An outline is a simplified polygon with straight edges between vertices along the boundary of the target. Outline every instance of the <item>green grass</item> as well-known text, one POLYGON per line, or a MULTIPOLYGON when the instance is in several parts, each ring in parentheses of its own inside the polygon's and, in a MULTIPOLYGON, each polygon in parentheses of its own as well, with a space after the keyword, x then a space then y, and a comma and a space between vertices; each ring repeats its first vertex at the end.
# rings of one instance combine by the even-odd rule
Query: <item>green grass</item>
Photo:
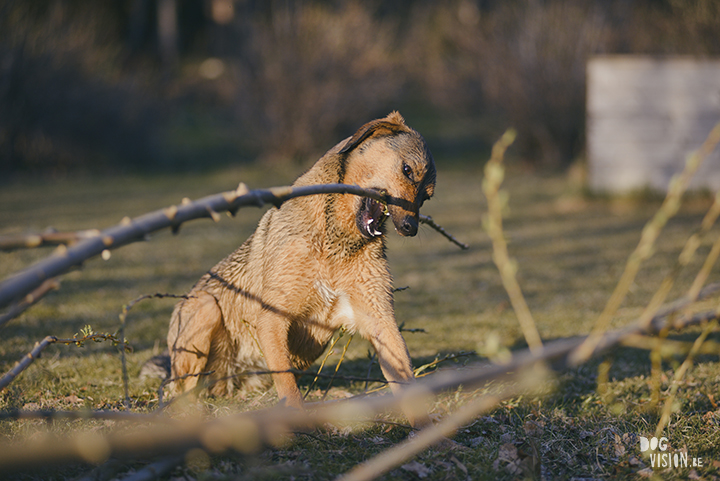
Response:
MULTIPOLYGON (((528 462, 527 452, 538 450, 546 479, 597 478, 635 479, 651 462, 640 453, 638 436, 651 437, 660 416, 651 406, 649 354, 638 349, 616 349, 605 357, 613 362, 605 394, 597 394, 598 359, 559 376, 541 395, 513 399, 461 429, 454 439, 465 447, 453 452, 429 451, 387 474, 386 479, 481 479, 516 479, 524 474, 508 464, 528 462)), ((581 196, 563 176, 534 174, 511 168, 505 185, 511 196, 505 223, 510 252, 519 265, 518 277, 543 340, 586 334, 605 304, 644 225, 659 206, 657 198, 639 197, 617 200, 581 196)), ((422 210, 471 247, 463 252, 426 227, 410 240, 390 233, 388 255, 396 286, 410 288, 396 294, 396 316, 408 328, 427 332, 404 334, 416 367, 448 353, 489 351, 488 339, 498 338, 502 347, 513 350, 526 346, 492 260, 490 241, 481 228, 485 204, 480 188, 482 165, 445 165, 439 160, 437 194, 422 210)), ((116 332, 122 306, 144 293, 185 293, 202 274, 251 234, 262 211, 251 207, 216 224, 204 219, 183 225, 177 237, 168 232, 157 233, 148 241, 115 250, 108 261, 94 259, 62 278, 62 287, 0 331, 0 371, 6 371, 45 336, 70 337, 89 324, 97 331, 116 332)), ((104 228, 130 217, 179 202, 183 197, 195 198, 234 188, 240 180, 253 187, 287 184, 300 172, 277 172, 244 166, 218 172, 145 177, 91 177, 50 180, 23 179, 0 187, 0 234, 36 232, 51 226, 59 230, 104 228)), ((362 431, 324 430, 311 436, 302 434, 288 445, 248 458, 194 454, 171 476, 193 479, 331 479, 405 438, 408 428, 379 422, 362 431)), ((0 409, 32 409, 123 408, 119 351, 107 342, 82 346, 53 346, 0 395, 0 409)), ((702 457, 706 466, 695 470, 703 479, 717 479, 720 473, 720 365, 716 356, 703 356, 681 384, 678 407, 666 432, 672 451, 686 447, 690 457, 702 457)), ((646 262, 613 324, 621 327, 637 317, 675 261, 688 235, 698 226, 711 199, 694 196, 669 223, 658 242, 655 255, 646 262)), ((133 409, 145 413, 157 404, 157 381, 136 378, 143 361, 162 350, 173 299, 153 299, 140 302, 128 315, 126 336, 135 351, 127 356, 133 409)), ((1 421, 0 434, 8 440, 19 440, 47 429, 61 432, 110 426, 112 422, 58 421, 49 428, 42 421, 1 421)), ((356 338, 351 344, 339 374, 365 376, 369 365, 369 343, 356 338)), ((0 252, 0 279, 51 253, 48 249, 0 252)), ((245 400, 206 399, 209 414, 273 404, 273 393, 245 400)), ((479 394, 463 390, 442 394, 433 405, 433 416, 440 420, 479 394)), ((701 246, 695 260, 680 275, 670 297, 683 295, 708 251, 713 236, 701 246)), ((22 473, 30 478, 70 478, 89 471, 89 466, 68 466, 59 471, 22 473)), ((364 383, 335 380, 330 398, 363 391, 364 383)), ((667 395, 672 374, 683 358, 663 362, 662 401, 667 395)), ((654 471, 663 479, 689 476, 691 471, 654 471)), ((327 363, 334 368, 346 339, 341 339, 327 363)), ((451 367, 481 359, 474 354, 443 365, 451 367)), ((671 337, 692 341, 700 330, 690 330, 671 337)), ((119 474, 142 466, 121 464, 119 474)), ((371 376, 381 376, 375 364, 371 376)), ((301 379, 303 389, 312 378, 301 379)))

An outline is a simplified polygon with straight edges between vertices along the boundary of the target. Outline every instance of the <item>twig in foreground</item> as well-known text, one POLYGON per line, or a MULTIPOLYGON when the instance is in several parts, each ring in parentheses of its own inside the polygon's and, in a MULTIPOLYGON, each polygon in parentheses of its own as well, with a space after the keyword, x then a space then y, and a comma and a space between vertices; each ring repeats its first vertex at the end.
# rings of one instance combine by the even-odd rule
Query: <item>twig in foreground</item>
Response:
POLYGON ((651 220, 646 223, 637 246, 629 256, 620 279, 583 346, 574 355, 574 362, 581 363, 588 359, 593 350, 609 327, 612 318, 625 298, 643 262, 652 255, 655 242, 668 221, 678 212, 683 196, 693 176, 706 157, 710 155, 720 141, 720 122, 712 130, 699 150, 688 156, 684 170, 671 181, 667 194, 663 203, 651 220))
MULTIPOLYGON (((556 371, 571 367, 570 354, 586 339, 582 337, 548 342, 539 354, 524 350, 516 354, 507 365, 484 364, 456 371, 443 371, 420 380, 411 388, 395 396, 366 397, 361 400, 341 401, 312 406, 313 410, 304 412, 277 407, 265 410, 223 417, 206 422, 185 420, 155 425, 147 429, 103 434, 98 433, 89 438, 87 433, 60 440, 39 439, 21 446, 16 443, 0 442, 0 470, 7 472, 31 466, 62 461, 87 460, 87 450, 98 446, 98 455, 93 458, 94 462, 101 462, 100 454, 106 457, 148 458, 161 454, 178 454, 195 447, 202 447, 213 453, 220 453, 232 450, 242 453, 255 453, 264 445, 284 441, 284 434, 314 425, 367 418, 375 413, 406 403, 417 403, 418 396, 432 395, 462 385, 467 389, 474 389, 492 380, 504 378, 509 374, 527 372, 527 368, 544 361, 556 371)), ((636 324, 628 328, 606 333, 598 347, 596 353, 617 345, 628 334, 644 332, 661 325, 659 321, 646 329, 636 324)), ((684 325, 710 318, 718 318, 714 311, 682 320, 684 325)))
POLYGON ((500 401, 514 397, 519 394, 539 389, 547 379, 549 372, 540 365, 536 365, 531 371, 536 374, 529 376, 527 372, 518 380, 520 385, 511 385, 503 388, 499 394, 489 395, 484 395, 472 401, 447 417, 437 425, 427 427, 399 444, 384 451, 373 458, 358 465, 345 474, 338 477, 335 481, 369 481, 378 477, 428 448, 441 442, 452 443, 446 439, 452 436, 459 428, 475 419, 481 414, 494 408, 500 401))
POLYGON ((526 341, 531 351, 537 352, 541 350, 543 345, 536 325, 516 277, 517 268, 515 261, 510 258, 503 230, 503 220, 502 212, 506 199, 500 189, 504 176, 503 158, 505 152, 514 141, 517 132, 510 129, 495 143, 492 149, 491 158, 485 166, 485 175, 482 182, 482 190, 486 197, 488 206, 488 213, 484 223, 484 227, 492 241, 493 251, 493 260, 497 267, 504 287, 508 295, 526 341))

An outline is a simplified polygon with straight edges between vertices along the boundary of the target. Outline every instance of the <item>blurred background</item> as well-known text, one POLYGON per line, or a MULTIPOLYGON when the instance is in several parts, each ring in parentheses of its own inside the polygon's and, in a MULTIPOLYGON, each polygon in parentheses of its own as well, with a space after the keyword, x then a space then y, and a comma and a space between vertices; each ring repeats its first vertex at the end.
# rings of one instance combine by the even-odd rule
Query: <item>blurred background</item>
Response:
POLYGON ((433 1, 167 0, 0 0, 0 174, 7 179, 18 173, 122 172, 210 169, 237 162, 309 165, 323 152, 367 121, 398 108, 428 140, 436 158, 482 159, 494 140, 510 125, 518 129, 517 161, 538 169, 561 170, 582 157, 584 151, 586 64, 591 55, 604 54, 690 55, 700 58, 720 55, 720 3, 716 0, 477 0, 433 1))

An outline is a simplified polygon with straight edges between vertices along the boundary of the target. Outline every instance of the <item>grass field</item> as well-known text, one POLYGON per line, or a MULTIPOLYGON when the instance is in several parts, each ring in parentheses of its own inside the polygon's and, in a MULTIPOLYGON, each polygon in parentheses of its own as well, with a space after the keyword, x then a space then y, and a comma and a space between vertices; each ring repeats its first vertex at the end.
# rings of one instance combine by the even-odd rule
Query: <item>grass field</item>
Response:
MULTIPOLYGON (((527 476, 528 452, 536 452, 544 479, 634 479, 641 477, 708 479, 720 478, 720 366, 717 356, 701 356, 681 383, 675 411, 666 432, 671 452, 687 452, 690 459, 702 458, 702 467, 650 470, 650 458, 641 454, 639 436, 652 437, 660 415, 651 398, 650 363, 648 351, 620 348, 562 375, 546 387, 544 395, 514 398, 461 429, 454 439, 463 446, 450 452, 431 450, 387 474, 385 479, 515 479, 527 476), (598 366, 602 360, 610 360, 609 382, 598 393, 598 366)), ((390 233, 388 255, 396 287, 410 287, 396 294, 396 317, 406 328, 426 331, 404 333, 416 367, 450 353, 467 354, 441 366, 456 367, 499 352, 526 347, 492 259, 491 242, 481 227, 486 204, 481 192, 482 164, 445 166, 439 161, 436 195, 422 210, 472 248, 462 251, 426 227, 410 240, 390 233)), ((510 196, 505 225, 510 252, 518 264, 518 278, 543 340, 587 334, 608 299, 644 226, 661 202, 651 196, 611 199, 586 196, 564 176, 535 174, 516 168, 507 173, 506 187, 510 196)), ((164 230, 146 241, 115 250, 107 261, 95 259, 62 278, 61 288, 0 330, 0 371, 5 372, 45 336, 71 337, 89 324, 97 332, 116 332, 122 307, 142 294, 165 293, 184 294, 204 272, 249 237, 263 211, 251 207, 216 224, 204 219, 184 225, 177 236, 164 230)), ((50 226, 62 231, 109 227, 120 220, 194 198, 234 188, 240 180, 252 188, 288 184, 298 172, 275 172, 254 167, 240 167, 219 172, 145 177, 132 176, 26 180, 0 185, 0 235, 39 232, 50 226)), ((194 454, 167 479, 331 479, 403 439, 410 432, 407 427, 379 422, 362 431, 324 430, 250 458, 194 454)), ((106 342, 83 346, 53 346, 0 395, 0 409, 122 409, 123 397, 119 349, 106 342)), ((666 227, 656 245, 654 256, 644 265, 612 325, 621 327, 636 318, 670 269, 689 235, 699 224, 712 199, 701 195, 691 197, 666 227)), ((162 350, 173 299, 151 299, 134 306, 127 319, 126 337, 134 350, 128 357, 132 409, 144 413, 156 407, 158 380, 141 381, 137 376, 142 363, 162 350)), ((0 436, 16 442, 45 430, 107 429, 114 422, 0 420, 0 436)), ((353 339, 339 373, 366 376, 370 362, 369 343, 353 339)), ((243 400, 205 399, 208 415, 273 404, 274 391, 243 400)), ((0 279, 51 253, 46 249, 0 252, 0 279)), ((677 298, 687 290, 719 230, 714 228, 688 267, 679 276, 669 299, 677 298)), ((461 390, 442 394, 433 405, 433 418, 440 420, 478 394, 461 390)), ((18 479, 71 479, 90 471, 92 466, 73 466, 18 473, 18 479)), ((660 407, 667 395, 674 372, 684 357, 666 358, 662 365, 660 407)), ((365 383, 336 380, 328 397, 339 398, 365 390, 365 383)), ((121 477, 140 466, 129 462, 114 467, 111 476, 121 477)), ((670 335, 675 339, 694 341, 698 328, 670 335)), ((327 361, 333 367, 338 361, 345 337, 327 361)), ((381 420, 403 423, 403 418, 388 417, 381 420)), ((375 363, 371 377, 381 375, 375 363)), ((323 382, 312 395, 322 395, 323 382)), ((302 390, 312 378, 302 378, 302 390)), ((699 307, 714 308, 713 300, 699 307)), ((717 331, 709 338, 720 341, 717 331)))

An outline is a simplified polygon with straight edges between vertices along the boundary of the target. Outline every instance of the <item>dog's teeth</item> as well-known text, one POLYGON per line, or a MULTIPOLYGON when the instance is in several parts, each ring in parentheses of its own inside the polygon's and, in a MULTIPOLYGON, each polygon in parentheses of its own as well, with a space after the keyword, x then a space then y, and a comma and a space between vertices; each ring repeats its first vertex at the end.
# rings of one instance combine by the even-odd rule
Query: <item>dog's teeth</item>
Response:
POLYGON ((376 230, 374 230, 373 235, 377 236, 383 234, 380 231, 376 230))
POLYGON ((371 225, 374 219, 371 218, 366 221, 366 225, 369 225, 367 226, 371 225))

